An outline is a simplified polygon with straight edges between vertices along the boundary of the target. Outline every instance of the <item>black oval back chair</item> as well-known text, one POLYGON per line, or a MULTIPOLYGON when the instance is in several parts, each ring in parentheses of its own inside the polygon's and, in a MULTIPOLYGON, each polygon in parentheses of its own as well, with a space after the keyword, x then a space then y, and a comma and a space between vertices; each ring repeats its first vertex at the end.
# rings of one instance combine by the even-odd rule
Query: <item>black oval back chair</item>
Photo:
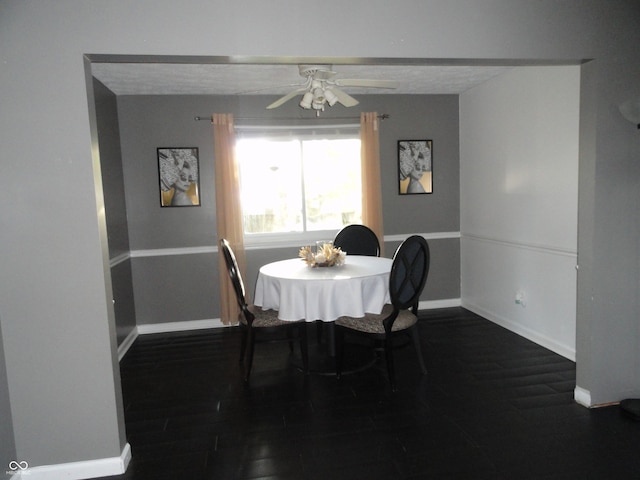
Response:
POLYGON ((393 351, 395 336, 408 334, 411 338, 416 352, 420 369, 423 374, 427 373, 421 350, 417 321, 418 303, 427 279, 430 263, 430 250, 427 242, 423 237, 415 235, 406 239, 398 248, 394 254, 389 283, 390 304, 385 305, 381 313, 377 314, 366 313, 363 318, 341 317, 336 320, 336 375, 340 379, 344 355, 344 338, 346 332, 367 336, 384 345, 384 349, 388 375, 392 390, 396 391, 393 351))
POLYGON ((380 256, 380 246, 379 241, 375 233, 367 226, 359 224, 352 224, 344 227, 338 232, 333 241, 335 247, 339 247, 349 255, 380 256))
POLYGON ((284 331, 287 340, 291 342, 292 338, 297 337, 299 341, 304 373, 308 373, 308 357, 306 329, 306 324, 305 320, 295 321, 286 321, 278 319, 278 311, 272 310, 264 310, 258 306, 247 304, 244 283, 241 276, 236 258, 228 241, 223 238, 220 243, 226 265, 240 310, 239 323, 242 333, 240 353, 240 362, 243 362, 247 348, 247 362, 245 368, 245 381, 248 381, 252 369, 254 349, 256 341, 262 341, 263 338, 256 339, 257 332, 261 337, 264 332, 264 339, 272 342, 277 331, 284 331))

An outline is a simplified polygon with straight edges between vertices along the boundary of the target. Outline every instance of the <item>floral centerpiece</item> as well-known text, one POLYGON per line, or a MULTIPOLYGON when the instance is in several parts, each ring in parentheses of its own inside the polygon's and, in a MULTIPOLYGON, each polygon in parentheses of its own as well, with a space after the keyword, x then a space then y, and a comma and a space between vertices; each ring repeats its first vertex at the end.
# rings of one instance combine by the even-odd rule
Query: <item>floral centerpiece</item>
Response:
POLYGON ((313 253, 312 247, 306 246, 299 249, 299 257, 310 267, 328 267, 339 266, 345 263, 346 252, 343 252, 339 247, 335 247, 330 243, 326 243, 316 249, 316 253, 313 253))

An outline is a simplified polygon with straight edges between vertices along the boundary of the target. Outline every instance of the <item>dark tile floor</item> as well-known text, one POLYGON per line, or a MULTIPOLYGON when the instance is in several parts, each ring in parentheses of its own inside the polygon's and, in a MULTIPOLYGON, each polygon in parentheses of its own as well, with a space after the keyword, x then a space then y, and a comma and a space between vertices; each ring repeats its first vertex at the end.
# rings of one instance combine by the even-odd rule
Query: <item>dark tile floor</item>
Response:
POLYGON ((640 423, 622 416, 617 406, 589 410, 574 403, 575 364, 463 309, 455 308, 422 312, 419 327, 429 375, 421 376, 411 347, 397 351, 398 392, 392 394, 387 384, 384 362, 339 380, 327 375, 303 375, 292 364, 287 344, 258 344, 250 385, 244 385, 237 360, 239 336, 237 329, 140 336, 121 363, 127 433, 133 455, 127 474, 109 478, 122 480, 207 479, 493 479, 640 479, 640 423))

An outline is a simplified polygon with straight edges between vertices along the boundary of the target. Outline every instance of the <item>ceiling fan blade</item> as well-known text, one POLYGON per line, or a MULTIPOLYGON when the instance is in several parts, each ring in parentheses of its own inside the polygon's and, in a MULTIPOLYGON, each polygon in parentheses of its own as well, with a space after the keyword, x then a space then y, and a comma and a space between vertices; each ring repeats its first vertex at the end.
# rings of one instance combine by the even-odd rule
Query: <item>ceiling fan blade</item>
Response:
POLYGON ((284 96, 279 99, 266 107, 266 109, 272 109, 276 108, 280 106, 289 100, 293 98, 301 93, 306 91, 306 88, 301 88, 295 90, 284 96))
POLYGON ((334 87, 330 89, 335 95, 338 99, 339 103, 346 107, 352 107, 360 103, 354 98, 343 91, 334 87))
POLYGON ((284 88, 298 87, 301 88, 306 87, 306 83, 295 83, 272 86, 269 86, 262 88, 247 90, 234 93, 236 95, 247 95, 258 94, 265 91, 270 90, 284 88))
POLYGON ((397 88, 397 83, 393 81, 373 79, 335 79, 335 84, 339 86, 357 86, 361 87, 384 88, 388 88, 392 89, 397 88))

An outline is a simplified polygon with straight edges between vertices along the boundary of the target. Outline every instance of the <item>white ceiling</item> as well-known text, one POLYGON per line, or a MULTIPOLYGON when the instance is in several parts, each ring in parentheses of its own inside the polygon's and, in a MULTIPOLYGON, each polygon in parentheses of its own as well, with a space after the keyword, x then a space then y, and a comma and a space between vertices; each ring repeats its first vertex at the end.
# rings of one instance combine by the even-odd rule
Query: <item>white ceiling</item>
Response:
MULTIPOLYGON (((303 82, 296 64, 221 64, 153 63, 92 63, 92 74, 117 95, 228 95, 245 94, 284 95, 303 82)), ((340 87, 349 94, 459 94, 513 68, 509 66, 419 65, 353 65, 342 64, 331 66, 336 73, 335 79, 380 79, 396 81, 397 89, 386 89, 351 87, 340 87)))

